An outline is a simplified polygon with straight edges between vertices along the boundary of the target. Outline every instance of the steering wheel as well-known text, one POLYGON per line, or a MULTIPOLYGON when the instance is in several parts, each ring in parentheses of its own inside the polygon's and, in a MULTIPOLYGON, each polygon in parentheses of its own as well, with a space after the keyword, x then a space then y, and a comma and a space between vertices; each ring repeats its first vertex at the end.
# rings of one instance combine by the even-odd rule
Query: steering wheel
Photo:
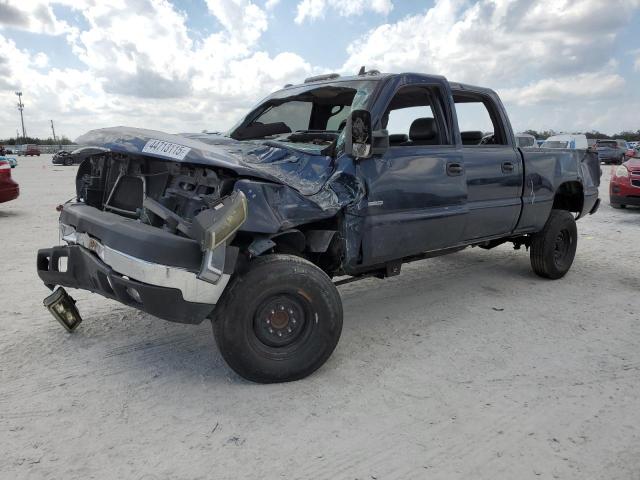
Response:
POLYGON ((493 133, 491 134, 486 135, 480 140, 479 145, 491 145, 496 143, 495 135, 493 133))

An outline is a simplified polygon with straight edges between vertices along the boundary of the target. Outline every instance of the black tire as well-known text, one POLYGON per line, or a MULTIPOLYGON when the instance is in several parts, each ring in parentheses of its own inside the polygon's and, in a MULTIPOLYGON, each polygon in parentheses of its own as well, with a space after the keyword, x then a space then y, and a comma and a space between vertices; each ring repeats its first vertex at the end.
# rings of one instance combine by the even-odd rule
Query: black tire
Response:
POLYGON ((611 207, 615 209, 622 209, 626 208, 626 205, 622 204, 614 203, 610 203, 611 207))
POLYGON ((577 244, 577 230, 575 220, 569 211, 553 209, 543 229, 532 238, 530 253, 531 266, 536 274, 542 277, 552 279, 558 279, 564 276, 570 268, 575 256, 577 244))
POLYGON ((307 260, 292 255, 274 254, 252 260, 247 271, 232 278, 213 314, 212 321, 215 339, 223 358, 236 373, 248 380, 260 383, 269 383, 293 381, 306 377, 323 365, 335 349, 341 333, 343 314, 340 296, 334 284, 323 271, 307 260))
POLYGON ((73 161, 71 159, 67 158, 66 159, 65 157, 63 165, 64 164, 66 166, 71 166, 73 165, 73 161))

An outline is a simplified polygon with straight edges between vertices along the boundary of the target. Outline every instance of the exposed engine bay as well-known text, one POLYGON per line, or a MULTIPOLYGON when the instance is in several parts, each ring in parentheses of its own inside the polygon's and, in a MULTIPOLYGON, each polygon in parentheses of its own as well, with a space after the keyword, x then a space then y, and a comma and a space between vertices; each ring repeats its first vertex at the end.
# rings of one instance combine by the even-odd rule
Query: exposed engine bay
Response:
POLYGON ((118 153, 105 153, 91 158, 80 166, 77 177, 77 190, 78 200, 90 206, 138 220, 143 223, 164 229, 174 233, 190 236, 186 230, 197 215, 205 210, 213 208, 224 197, 231 193, 235 179, 228 177, 212 168, 185 165, 177 162, 169 162, 146 157, 136 157, 118 153))

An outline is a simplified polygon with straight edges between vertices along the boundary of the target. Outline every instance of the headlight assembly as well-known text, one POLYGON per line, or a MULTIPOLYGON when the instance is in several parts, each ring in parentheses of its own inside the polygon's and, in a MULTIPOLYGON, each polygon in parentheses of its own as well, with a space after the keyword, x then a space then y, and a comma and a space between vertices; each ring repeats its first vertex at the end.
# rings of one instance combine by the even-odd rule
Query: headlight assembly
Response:
POLYGON ((615 172, 615 176, 618 177, 629 177, 629 172, 625 165, 620 165, 616 168, 615 172))

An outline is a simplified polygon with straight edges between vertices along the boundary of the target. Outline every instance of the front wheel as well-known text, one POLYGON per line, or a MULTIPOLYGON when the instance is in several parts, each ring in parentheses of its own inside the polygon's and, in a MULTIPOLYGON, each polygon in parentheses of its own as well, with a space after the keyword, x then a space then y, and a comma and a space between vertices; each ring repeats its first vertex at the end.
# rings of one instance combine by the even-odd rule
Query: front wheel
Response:
POLYGON ((233 278, 215 309, 212 320, 214 335, 222 356, 233 370, 245 379, 261 383, 288 382, 306 377, 323 365, 335 349, 341 333, 343 316, 341 300, 336 288, 328 276, 311 262, 292 255, 275 254, 257 258, 250 262, 248 271, 233 278))
POLYGON ((534 272, 541 277, 552 279, 558 279, 564 276, 571 267, 575 256, 577 245, 577 230, 575 220, 569 211, 553 209, 543 229, 533 236, 530 252, 530 260, 534 272))

